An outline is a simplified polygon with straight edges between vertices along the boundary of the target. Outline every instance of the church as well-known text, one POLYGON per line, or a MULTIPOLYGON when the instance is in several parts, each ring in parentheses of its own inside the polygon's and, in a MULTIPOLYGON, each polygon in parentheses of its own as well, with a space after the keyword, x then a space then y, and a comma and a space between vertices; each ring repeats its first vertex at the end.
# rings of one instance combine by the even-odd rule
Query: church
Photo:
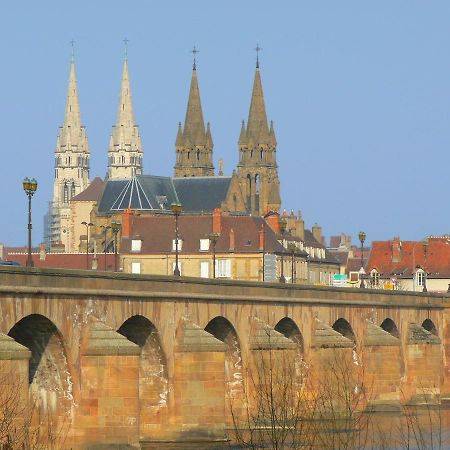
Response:
POLYGON ((116 123, 110 138, 107 173, 105 180, 95 179, 96 187, 89 188, 89 166, 90 150, 86 130, 81 120, 74 60, 72 56, 64 121, 60 129, 56 144, 53 198, 49 205, 45 241, 48 247, 68 252, 80 251, 83 228, 73 220, 91 222, 91 217, 86 214, 89 208, 95 207, 95 215, 108 220, 128 209, 144 213, 169 214, 172 203, 181 203, 184 213, 197 214, 210 214, 218 207, 224 214, 262 216, 269 211, 279 211, 281 205, 280 188, 276 158, 277 145, 273 123, 267 120, 259 63, 257 59, 247 123, 242 122, 238 143, 239 161, 231 176, 225 176, 220 168, 217 175, 213 163, 213 139, 210 124, 204 122, 195 58, 193 65, 186 114, 184 124, 179 123, 175 141, 174 163, 174 176, 145 175, 143 169, 143 147, 138 127, 135 123, 127 57, 124 61, 116 123), (78 215, 72 206, 79 204, 84 204, 84 213, 78 215))

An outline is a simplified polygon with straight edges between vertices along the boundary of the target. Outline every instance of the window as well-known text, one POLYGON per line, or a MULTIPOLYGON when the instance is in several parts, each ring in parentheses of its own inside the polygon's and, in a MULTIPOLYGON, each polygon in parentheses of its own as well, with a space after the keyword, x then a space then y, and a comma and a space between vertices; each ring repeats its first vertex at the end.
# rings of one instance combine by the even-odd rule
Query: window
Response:
POLYGON ((71 194, 70 196, 71 198, 75 196, 75 184, 76 183, 72 182, 71 187, 71 194))
POLYGON ((216 277, 219 278, 231 278, 231 260, 227 259, 218 259, 220 260, 216 260, 216 277))
POLYGON ((140 274, 141 272, 141 263, 139 262, 132 262, 131 267, 131 273, 134 274, 140 274))
POLYGON ((422 270, 418 270, 416 273, 416 285, 419 286, 424 286, 424 282, 425 276, 424 272, 422 270))
POLYGON ((209 247, 210 243, 209 239, 200 239, 200 251, 209 251, 209 247))
POLYGON ((64 183, 63 192, 63 199, 64 203, 68 203, 68 188, 67 183, 64 183))
POLYGON ((139 239, 132 239, 131 244, 131 251, 134 252, 139 252, 141 251, 142 241, 139 239))
MULTIPOLYGON (((180 277, 182 274, 182 265, 180 261, 178 261, 178 268, 180 272, 180 277)), ((174 261, 172 264, 172 274, 173 274, 175 270, 175 266, 176 264, 174 261)))
MULTIPOLYGON (((178 251, 181 251, 182 249, 182 243, 183 243, 182 239, 178 239, 178 251)), ((173 239, 172 242, 172 251, 176 251, 176 239, 173 239)))
POLYGON ((205 278, 209 278, 209 262, 207 261, 201 261, 200 264, 200 277, 205 278))
POLYGON ((371 277, 370 282, 372 286, 377 286, 379 283, 379 274, 376 270, 372 270, 370 277, 371 277))

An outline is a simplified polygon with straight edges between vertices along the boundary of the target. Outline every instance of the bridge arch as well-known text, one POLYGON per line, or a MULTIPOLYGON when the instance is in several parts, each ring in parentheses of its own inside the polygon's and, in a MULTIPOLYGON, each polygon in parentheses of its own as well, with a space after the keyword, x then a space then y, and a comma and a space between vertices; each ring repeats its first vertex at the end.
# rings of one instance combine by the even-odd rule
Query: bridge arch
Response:
POLYGON ((339 318, 339 319, 335 321, 332 327, 333 329, 352 341, 356 344, 356 337, 350 324, 347 320, 343 318, 339 318))
POLYGON ((128 339, 141 347, 141 353, 139 369, 139 395, 142 407, 140 411, 149 416, 141 417, 141 422, 148 423, 152 420, 151 416, 159 412, 160 409, 167 406, 168 401, 169 381, 166 355, 162 348, 160 336, 156 327, 150 320, 141 315, 134 315, 126 320, 117 331, 128 339))
POLYGON ((400 334, 398 329, 395 323, 392 319, 388 318, 387 318, 381 323, 380 327, 385 331, 389 333, 393 336, 397 338, 400 338, 400 334))
POLYGON ((304 344, 303 337, 300 330, 297 325, 292 319, 288 317, 284 317, 275 325, 275 330, 279 332, 289 339, 295 342, 298 346, 299 351, 303 356, 304 352, 304 344))
POLYGON ((438 336, 438 331, 435 325, 431 319, 427 318, 422 324, 422 327, 431 333, 437 336, 438 336))
MULTIPOLYGON (((226 347, 225 358, 225 375, 227 403, 236 401, 236 403, 243 399, 244 392, 243 379, 242 356, 240 342, 238 336, 234 327, 229 320, 222 316, 217 316, 208 322, 205 328, 206 331, 213 335, 218 339, 225 343, 226 347)), ((231 405, 234 407, 237 405, 231 405)))
POLYGON ((29 378, 30 390, 45 413, 50 413, 55 416, 68 414, 73 403, 72 379, 68 364, 63 338, 56 326, 49 318, 39 314, 32 314, 22 318, 9 331, 8 335, 29 349, 31 353, 31 357, 29 361, 29 378))

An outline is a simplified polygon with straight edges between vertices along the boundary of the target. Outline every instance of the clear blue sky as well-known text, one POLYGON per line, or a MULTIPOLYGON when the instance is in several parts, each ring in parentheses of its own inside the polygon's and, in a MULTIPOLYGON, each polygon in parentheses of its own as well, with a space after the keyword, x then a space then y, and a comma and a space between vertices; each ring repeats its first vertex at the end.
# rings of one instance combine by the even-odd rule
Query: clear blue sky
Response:
POLYGON ((25 176, 35 177, 40 184, 34 200, 34 244, 42 240, 42 219, 52 194, 54 150, 58 128, 62 124, 69 68, 71 38, 76 41, 76 63, 82 118, 88 132, 91 149, 91 175, 105 176, 109 135, 115 120, 123 56, 123 38, 129 38, 129 64, 136 116, 144 143, 144 173, 172 175, 174 160, 174 144, 178 121, 184 119, 191 69, 191 49, 194 44, 199 48, 198 72, 205 119, 211 122, 215 162, 221 157, 225 160, 225 172, 230 174, 238 159, 237 142, 241 120, 247 117, 254 72, 256 42, 262 46, 261 67, 268 117, 274 121, 278 142, 278 159, 284 209, 302 209, 307 226, 319 221, 326 235, 346 232, 355 236, 360 229, 366 230, 368 241, 400 235, 402 239, 419 239, 428 234, 449 233, 450 111, 450 1, 387 0, 374 2, 350 1, 138 1, 94 0, 62 1, 12 1, 3 4, 0 38, 2 65, 0 72, 1 205, 0 242, 21 245, 26 242, 26 198, 20 183, 25 176))

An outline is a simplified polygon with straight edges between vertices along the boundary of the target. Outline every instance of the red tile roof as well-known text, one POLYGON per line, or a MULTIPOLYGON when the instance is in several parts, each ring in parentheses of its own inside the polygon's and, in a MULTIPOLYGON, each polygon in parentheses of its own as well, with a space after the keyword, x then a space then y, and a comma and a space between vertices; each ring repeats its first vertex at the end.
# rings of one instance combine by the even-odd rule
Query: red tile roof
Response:
POLYGON ((382 274, 388 276, 394 274, 402 276, 410 276, 415 271, 417 267, 424 268, 431 277, 444 278, 450 277, 450 236, 445 236, 441 237, 429 237, 426 255, 422 241, 399 241, 398 239, 387 241, 374 241, 367 266, 366 273, 374 269, 382 274), (393 244, 400 243, 398 258, 393 258, 393 244))
MULTIPOLYGON (((77 269, 87 269, 86 253, 49 253, 45 254, 45 259, 41 259, 39 253, 32 253, 32 256, 34 267, 45 268, 77 269)), ((22 266, 26 266, 27 254, 25 253, 11 253, 6 254, 6 260, 18 262, 22 266)), ((115 255, 108 253, 106 256, 107 270, 114 270, 114 259, 115 255)), ((98 266, 98 270, 104 270, 104 254, 97 254, 98 266)), ((89 265, 92 266, 92 262, 93 254, 89 254, 89 265)))
MULTIPOLYGON (((123 237, 121 247, 122 253, 131 253, 131 240, 139 237, 142 241, 141 254, 165 253, 172 252, 172 242, 175 237, 175 221, 173 215, 141 216, 133 217, 131 228, 131 238, 123 237)), ((264 219, 258 217, 240 216, 222 216, 220 236, 216 245, 216 252, 230 252, 230 238, 231 228, 234 232, 234 253, 252 253, 261 251, 259 242, 261 225, 265 223, 264 219)), ((213 217, 209 215, 181 215, 178 222, 179 228, 179 236, 183 240, 181 253, 200 253, 200 239, 207 239, 213 231, 213 217)), ((265 224, 265 249, 270 252, 281 251, 282 247, 273 231, 265 224)))

